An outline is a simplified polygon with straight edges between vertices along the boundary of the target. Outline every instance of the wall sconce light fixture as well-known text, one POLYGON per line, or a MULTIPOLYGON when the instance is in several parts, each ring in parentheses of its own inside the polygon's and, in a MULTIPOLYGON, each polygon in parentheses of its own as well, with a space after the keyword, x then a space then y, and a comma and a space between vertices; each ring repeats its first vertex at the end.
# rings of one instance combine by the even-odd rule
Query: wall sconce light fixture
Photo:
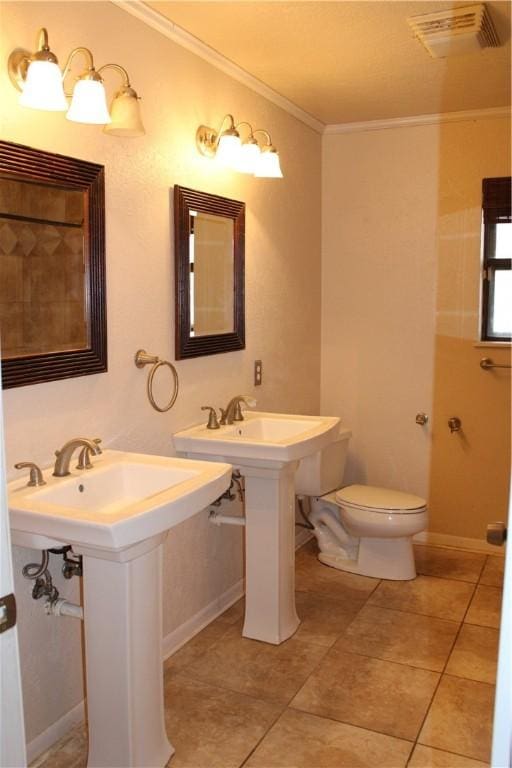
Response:
POLYGON ((118 64, 107 64, 95 70, 92 52, 84 47, 77 47, 70 52, 63 70, 60 69, 57 58, 49 47, 47 30, 43 28, 38 33, 37 52, 31 53, 24 49, 18 48, 11 52, 8 62, 8 70, 11 81, 16 88, 21 91, 20 102, 22 106, 49 111, 66 111, 67 120, 82 123, 104 125, 104 132, 116 136, 137 137, 145 133, 141 118, 138 95, 131 87, 127 71, 118 64), (114 95, 109 112, 107 105, 102 73, 110 68, 122 77, 121 89, 114 95), (70 72, 71 64, 79 54, 85 59, 85 68, 80 72, 72 92, 65 92, 65 81, 70 72), (67 103, 71 96, 71 105, 67 103))
POLYGON ((248 122, 243 121, 235 125, 234 117, 230 114, 226 114, 218 131, 203 125, 199 126, 196 133, 196 142, 199 152, 207 157, 214 158, 219 164, 242 173, 248 173, 261 178, 283 178, 280 164, 279 155, 271 140, 270 134, 265 129, 258 129, 254 130, 248 122), (240 127, 248 128, 247 138, 242 141, 239 130, 240 127), (259 144, 255 134, 262 134, 265 143, 259 144), (225 121, 229 121, 227 127, 222 131, 225 121))

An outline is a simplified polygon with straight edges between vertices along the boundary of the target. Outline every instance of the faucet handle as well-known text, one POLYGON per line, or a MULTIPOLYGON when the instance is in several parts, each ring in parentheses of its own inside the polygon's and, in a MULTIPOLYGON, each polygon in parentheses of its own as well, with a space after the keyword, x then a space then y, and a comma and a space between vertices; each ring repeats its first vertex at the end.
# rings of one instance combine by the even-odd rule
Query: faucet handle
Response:
POLYGON ((20 462, 13 465, 17 469, 30 468, 30 477, 27 486, 33 487, 34 486, 41 486, 46 484, 46 482, 43 478, 42 472, 38 465, 32 462, 20 462))
MULTIPOLYGON (((75 468, 81 470, 88 469, 92 469, 93 465, 90 459, 90 450, 88 446, 84 446, 80 452, 78 462, 75 468)), ((94 438, 93 441, 98 447, 101 442, 101 438, 94 438)), ((102 449, 98 449, 100 454, 102 449)))
MULTIPOLYGON (((210 406, 202 406, 200 410, 208 410, 209 412, 207 427, 207 429, 219 429, 220 427, 216 412, 214 408, 210 406)), ((222 408, 221 411, 222 413, 222 408)))

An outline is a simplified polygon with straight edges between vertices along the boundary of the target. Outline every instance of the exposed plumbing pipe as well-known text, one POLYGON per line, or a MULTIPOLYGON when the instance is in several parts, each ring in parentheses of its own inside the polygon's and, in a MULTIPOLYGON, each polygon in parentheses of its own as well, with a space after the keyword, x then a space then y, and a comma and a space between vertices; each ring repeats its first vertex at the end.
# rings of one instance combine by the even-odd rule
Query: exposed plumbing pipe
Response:
POLYGON ((225 524, 232 525, 245 526, 246 522, 246 518, 243 516, 236 516, 224 515, 219 513, 214 510, 211 510, 209 516, 210 522, 218 526, 225 524))
POLYGON ((83 610, 82 606, 70 602, 62 598, 57 599, 52 601, 51 600, 47 600, 44 607, 47 615, 62 616, 69 616, 83 620, 83 610))

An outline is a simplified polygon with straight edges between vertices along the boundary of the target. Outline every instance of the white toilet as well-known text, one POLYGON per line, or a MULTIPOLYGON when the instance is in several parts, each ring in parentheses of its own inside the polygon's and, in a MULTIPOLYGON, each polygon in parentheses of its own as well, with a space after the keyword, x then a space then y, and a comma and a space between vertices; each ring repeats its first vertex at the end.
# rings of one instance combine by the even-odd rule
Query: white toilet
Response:
POLYGON ((413 580, 416 575, 412 542, 412 536, 427 528, 428 517, 425 499, 410 494, 379 487, 355 485, 338 488, 343 476, 348 445, 351 434, 349 430, 341 428, 338 439, 319 452, 301 461, 296 474, 295 491, 298 496, 308 496, 311 500, 309 519, 313 526, 320 550, 318 559, 325 564, 345 571, 378 578, 396 580, 413 580))

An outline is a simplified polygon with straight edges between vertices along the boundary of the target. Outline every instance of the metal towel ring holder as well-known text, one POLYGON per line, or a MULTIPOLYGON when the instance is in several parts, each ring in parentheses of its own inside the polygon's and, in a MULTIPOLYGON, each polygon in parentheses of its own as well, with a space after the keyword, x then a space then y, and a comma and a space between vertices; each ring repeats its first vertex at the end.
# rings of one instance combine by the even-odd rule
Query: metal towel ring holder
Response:
POLYGON ((177 371, 170 361, 162 360, 157 356, 151 355, 141 348, 135 353, 135 367, 142 368, 147 365, 152 365, 147 381, 147 392, 148 398, 153 408, 159 412, 165 412, 171 409, 175 402, 178 395, 179 387, 179 381, 177 371), (174 384, 174 389, 170 401, 163 407, 158 406, 153 395, 153 379, 156 372, 160 366, 168 366, 173 376, 174 384))

